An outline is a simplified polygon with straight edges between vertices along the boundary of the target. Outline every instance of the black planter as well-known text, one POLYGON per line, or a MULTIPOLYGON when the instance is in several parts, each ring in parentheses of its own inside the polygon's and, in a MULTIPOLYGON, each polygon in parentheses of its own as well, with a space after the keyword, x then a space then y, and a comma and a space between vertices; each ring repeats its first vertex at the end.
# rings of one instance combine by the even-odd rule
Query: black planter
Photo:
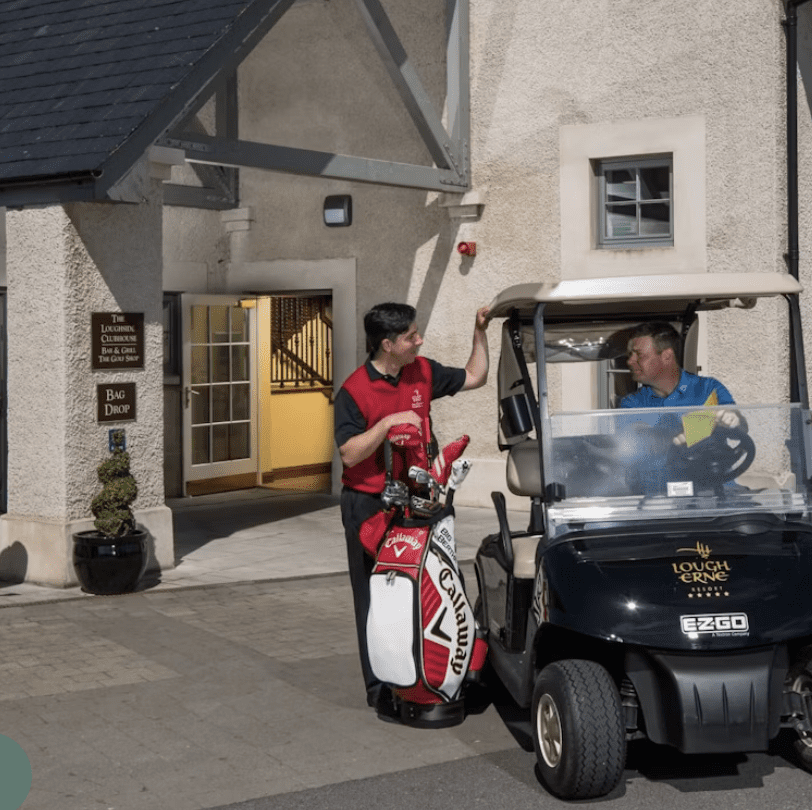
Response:
POLYGON ((147 566, 147 533, 141 529, 120 538, 109 538, 95 530, 78 532, 74 534, 73 562, 77 577, 83 590, 89 593, 100 595, 120 594, 134 591, 147 566))

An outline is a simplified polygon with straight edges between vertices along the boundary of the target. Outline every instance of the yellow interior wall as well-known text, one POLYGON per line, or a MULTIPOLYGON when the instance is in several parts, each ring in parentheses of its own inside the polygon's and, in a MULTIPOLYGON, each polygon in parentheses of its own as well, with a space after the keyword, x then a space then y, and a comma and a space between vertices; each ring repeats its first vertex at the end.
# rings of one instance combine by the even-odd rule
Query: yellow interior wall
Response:
POLYGON ((258 345, 257 350, 257 383, 259 414, 260 473, 268 473, 286 468, 330 462, 333 454, 333 407, 327 396, 320 391, 310 392, 283 393, 271 387, 270 298, 257 298, 256 306, 258 345))
POLYGON ((333 450, 333 406, 322 392, 306 393, 283 393, 273 392, 271 396, 270 456, 272 469, 277 469, 331 461, 333 450))

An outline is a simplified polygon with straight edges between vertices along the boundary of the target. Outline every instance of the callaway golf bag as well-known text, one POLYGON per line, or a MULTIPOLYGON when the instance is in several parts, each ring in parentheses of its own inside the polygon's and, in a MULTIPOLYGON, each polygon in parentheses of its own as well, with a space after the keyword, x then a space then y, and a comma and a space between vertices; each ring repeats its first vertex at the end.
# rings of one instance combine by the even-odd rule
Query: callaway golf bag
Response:
POLYGON ((453 495, 470 468, 470 462, 460 457, 470 439, 466 435, 446 447, 432 463, 425 440, 412 425, 393 427, 384 445, 388 480, 381 497, 385 509, 371 518, 361 528, 361 543, 376 559, 370 582, 370 608, 367 621, 367 640, 370 662, 375 676, 392 687, 404 724, 425 727, 441 727, 457 724, 465 718, 465 689, 477 679, 486 659, 487 645, 474 618, 457 561, 454 522, 453 495))

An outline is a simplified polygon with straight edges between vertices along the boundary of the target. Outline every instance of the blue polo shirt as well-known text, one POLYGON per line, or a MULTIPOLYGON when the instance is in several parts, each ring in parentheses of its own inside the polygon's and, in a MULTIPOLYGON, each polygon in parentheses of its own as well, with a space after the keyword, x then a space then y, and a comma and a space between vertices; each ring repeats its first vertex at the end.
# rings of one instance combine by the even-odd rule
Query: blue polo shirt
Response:
POLYGON ((620 408, 640 408, 694 406, 701 406, 705 404, 712 393, 716 390, 719 405, 730 405, 735 404, 733 397, 722 383, 713 378, 700 376, 687 372, 683 368, 679 382, 675 389, 665 398, 657 396, 650 386, 641 386, 639 390, 624 397, 620 404, 620 408))
MULTIPOLYGON (((628 419, 637 424, 643 423, 654 429, 651 433, 636 434, 637 454, 629 460, 630 470, 634 470, 637 480, 635 488, 646 494, 665 493, 667 480, 666 453, 673 436, 681 432, 682 426, 677 415, 629 414, 628 419)), ((698 376, 682 370, 679 382, 675 389, 665 398, 657 396, 649 386, 641 386, 639 390, 622 398, 620 408, 654 408, 703 406, 715 390, 719 405, 730 405, 735 404, 731 395, 724 385, 714 378, 698 376)))

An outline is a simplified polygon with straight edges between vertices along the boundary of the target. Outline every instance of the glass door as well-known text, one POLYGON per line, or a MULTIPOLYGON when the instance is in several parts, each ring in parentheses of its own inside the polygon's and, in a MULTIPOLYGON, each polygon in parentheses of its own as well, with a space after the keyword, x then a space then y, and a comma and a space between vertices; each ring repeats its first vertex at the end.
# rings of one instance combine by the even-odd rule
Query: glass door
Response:
POLYGON ((230 296, 183 295, 184 364, 184 479, 188 495, 254 486, 257 475, 257 434, 254 345, 255 341, 252 302, 240 302, 230 296))

